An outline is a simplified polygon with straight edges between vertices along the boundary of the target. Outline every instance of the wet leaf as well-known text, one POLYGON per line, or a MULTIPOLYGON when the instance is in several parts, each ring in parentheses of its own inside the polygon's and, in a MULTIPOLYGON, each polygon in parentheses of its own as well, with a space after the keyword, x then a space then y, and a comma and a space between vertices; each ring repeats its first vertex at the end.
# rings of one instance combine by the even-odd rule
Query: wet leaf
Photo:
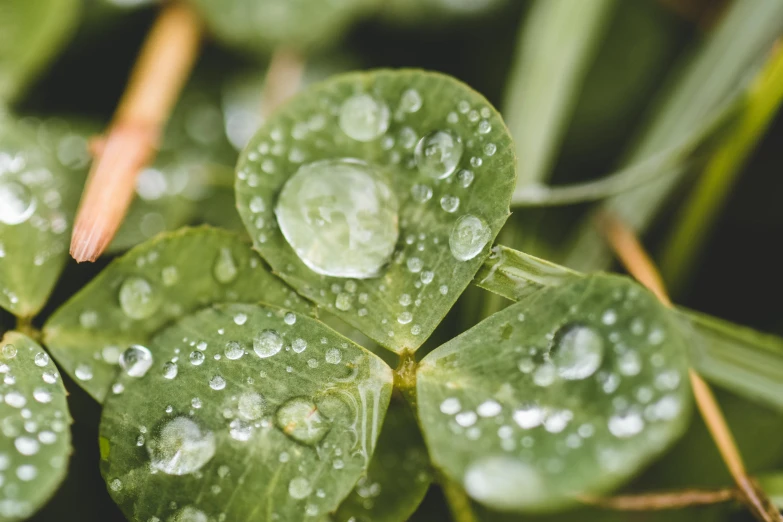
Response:
POLYGON ((515 163, 510 138, 501 118, 482 97, 459 82, 443 75, 407 70, 344 75, 311 88, 277 112, 255 136, 242 155, 237 170, 237 206, 256 247, 273 269, 299 292, 392 351, 415 350, 428 337, 473 277, 506 217, 515 178, 515 163))
POLYGON ((530 511, 562 508, 581 495, 600 494, 623 483, 668 447, 683 432, 689 416, 691 400, 683 335, 664 307, 649 292, 621 277, 597 275, 574 280, 558 287, 547 287, 502 311, 426 356, 418 372, 419 414, 432 460, 453 480, 461 482, 473 498, 490 507, 505 510, 530 511))
POLYGON ((46 302, 67 259, 72 221, 78 201, 86 156, 85 142, 65 126, 55 139, 48 139, 46 125, 36 120, 16 121, 0 118, 0 306, 21 317, 30 317, 36 314, 46 302))
POLYGON ((392 371, 381 360, 311 318, 278 309, 254 305, 227 304, 205 309, 187 317, 158 334, 148 345, 155 358, 141 378, 138 371, 124 371, 115 385, 124 389, 107 398, 101 424, 102 472, 114 499, 130 520, 193 520, 222 519, 234 521, 278 520, 325 519, 349 493, 369 463, 391 395, 392 371))
POLYGON ((81 5, 78 0, 4 0, 0 6, 0 103, 12 101, 21 94, 23 90, 65 45, 76 25, 81 5))
POLYGON ((66 400, 66 393, 56 367, 39 345, 21 333, 9 332, 0 341, 0 372, 3 376, 0 390, 3 400, 0 404, 0 417, 2 421, 2 434, 0 438, 0 463, 3 487, 0 493, 0 518, 3 522, 27 519, 51 497, 65 476, 71 448, 70 417, 66 400))
POLYGON ((229 301, 250 302, 270 302, 298 310, 307 310, 308 306, 291 290, 269 273, 257 255, 233 233, 207 228, 195 228, 162 235, 137 247, 114 261, 101 273, 53 314, 44 327, 45 344, 60 365, 78 384, 99 401, 103 400, 115 375, 120 354, 132 344, 142 344, 168 323, 212 303, 229 301))
POLYGON ((280 45, 301 48, 311 48, 337 39, 343 34, 351 22, 377 4, 377 0, 190 0, 200 10, 208 26, 218 39, 228 45, 247 51, 266 52, 280 45))
POLYGON ((389 406, 379 440, 368 470, 348 497, 342 504, 333 517, 336 522, 403 522, 408 520, 421 502, 430 485, 432 478, 430 462, 415 418, 410 408, 399 395, 394 395, 389 406))

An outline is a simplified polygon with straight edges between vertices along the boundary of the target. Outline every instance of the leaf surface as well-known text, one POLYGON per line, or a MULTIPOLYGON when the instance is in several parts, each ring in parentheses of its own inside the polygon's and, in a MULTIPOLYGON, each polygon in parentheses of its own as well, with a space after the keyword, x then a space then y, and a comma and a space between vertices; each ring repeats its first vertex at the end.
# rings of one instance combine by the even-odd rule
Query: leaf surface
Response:
POLYGON ((18 332, 8 332, 0 341, 0 372, 3 376, 0 390, 3 400, 0 404, 0 416, 3 426, 0 438, 0 462, 2 469, 3 487, 0 493, 0 521, 14 521, 27 519, 51 497, 65 476, 71 448, 70 418, 65 391, 57 369, 44 350, 31 339, 18 332))
POLYGON ((451 308, 489 252, 491 242, 508 216, 508 206, 515 179, 515 162, 510 137, 499 115, 483 97, 449 77, 420 71, 406 70, 343 75, 309 89, 275 113, 246 148, 237 167, 237 206, 256 247, 275 271, 300 293, 394 352, 417 349, 451 308), (388 251, 371 259, 390 259, 375 271, 366 270, 356 262, 373 256, 381 243, 388 251), (361 183, 328 180, 349 174, 361 183), (358 269, 348 274, 330 271, 350 266, 358 269), (281 230, 281 218, 286 225, 286 237, 281 230), (290 191, 300 197, 284 198, 290 191), (310 185, 298 185, 303 177, 310 185))
POLYGON ((369 464, 391 394, 392 372, 381 360, 307 316, 258 305, 225 304, 205 309, 185 317, 156 336, 148 345, 155 358, 143 377, 134 371, 122 372, 117 383, 124 390, 107 398, 101 423, 102 471, 111 495, 130 520, 203 520, 222 519, 235 521, 323 519, 347 496, 369 464))
POLYGON ((453 480, 461 482, 470 496, 484 504, 501 510, 531 511, 561 508, 582 495, 601 494, 621 484, 664 451, 682 433, 688 421, 691 403, 684 338, 676 322, 650 293, 625 278, 597 275, 574 280, 561 286, 545 288, 498 313, 425 357, 417 373, 419 414, 432 460, 453 480))
POLYGON ((255 253, 233 233, 207 228, 195 228, 162 235, 137 247, 111 263, 107 268, 53 314, 44 327, 45 344, 61 366, 81 386, 97 400, 102 401, 115 377, 120 354, 132 344, 143 344, 168 323, 212 303, 229 301, 250 302, 264 301, 301 311, 309 308, 297 295, 269 272, 255 253))

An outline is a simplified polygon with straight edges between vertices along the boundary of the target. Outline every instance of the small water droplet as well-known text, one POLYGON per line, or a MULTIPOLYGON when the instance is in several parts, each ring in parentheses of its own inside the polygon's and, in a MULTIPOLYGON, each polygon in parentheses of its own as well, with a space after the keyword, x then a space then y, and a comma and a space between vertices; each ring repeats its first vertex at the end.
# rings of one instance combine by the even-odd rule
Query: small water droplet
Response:
POLYGON ((491 238, 492 232, 488 225, 478 217, 467 214, 458 219, 451 232, 449 239, 449 244, 451 252, 455 259, 462 261, 467 261, 476 257, 484 248, 491 238))
POLYGON ((143 377, 153 364, 153 356, 149 349, 141 345, 132 345, 122 353, 119 358, 119 364, 126 375, 133 377, 143 377))
POLYGON ((177 268, 174 266, 167 266, 162 269, 161 274, 161 278, 163 283, 165 287, 170 287, 174 285, 178 282, 179 278, 179 274, 177 268))
POLYGON ((167 522, 208 522, 209 518, 203 511, 187 505, 178 511, 167 520, 167 522))
POLYGON ((275 419, 277 427, 293 440, 306 445, 315 445, 323 439, 331 427, 328 421, 320 412, 316 405, 310 400, 303 397, 295 397, 285 402, 276 412, 275 419))
POLYGON ((240 325, 240 326, 245 324, 247 320, 247 315, 243 313, 239 313, 234 316, 233 320, 235 324, 240 325))
POLYGON ((241 417, 247 420, 255 420, 260 418, 264 413, 266 402, 265 398, 260 394, 253 392, 245 392, 240 397, 238 401, 238 412, 241 417))
POLYGON ((253 344, 255 353, 261 358, 267 358, 275 355, 280 352, 283 346, 283 340, 276 330, 267 329, 263 331, 255 337, 253 344))
POLYGON ((221 375, 215 375, 210 379, 209 384, 210 388, 217 391, 222 390, 226 387, 226 381, 221 375))
POLYGON ((36 401, 40 403, 47 403, 51 402, 52 398, 52 394, 48 389, 40 388, 36 388, 33 393, 33 396, 36 401))
POLYGON ((190 353, 189 358, 190 362, 195 366, 198 366, 202 364, 205 360, 205 354, 200 351, 194 351, 190 353))
POLYGON ((440 199, 441 208, 448 213, 452 213, 456 212, 459 207, 460 201, 459 197, 450 195, 445 195, 440 199))
POLYGON ((422 107, 423 101, 420 93, 414 89, 407 89, 402 94, 399 107, 401 111, 408 113, 415 113, 422 107))
POLYGON ((487 418, 488 417, 494 417, 498 415, 502 410, 502 406, 497 402, 493 400, 487 400, 482 403, 477 407, 476 411, 479 416, 487 418))
POLYGON ((630 410, 625 412, 616 414, 611 416, 608 422, 608 429, 613 435, 619 438, 628 438, 638 434, 644 429, 644 422, 640 414, 634 410, 630 410))
POLYGON ((325 359, 327 363, 334 364, 339 364, 342 358, 340 350, 333 348, 328 349, 325 354, 325 359))
MULTIPOLYGON (((77 379, 84 381, 90 381, 93 377, 93 370, 91 366, 85 364, 81 364, 76 367, 75 372, 77 379)), ((43 380, 46 380, 45 376, 43 380)))
POLYGON ((165 363, 163 369, 163 377, 170 380, 176 378, 178 371, 178 367, 176 363, 170 361, 165 363))
POLYGON ((217 258, 213 267, 213 275, 217 281, 223 284, 227 284, 236 279, 238 273, 238 269, 235 261, 230 249, 226 248, 221 248, 217 258))
POLYGON ((284 320, 285 324, 290 325, 294 325, 296 322, 296 316, 295 314, 291 312, 287 312, 284 317, 284 320))
POLYGON ((357 141, 366 142, 372 141, 385 133, 389 126, 389 109, 384 103, 366 94, 360 94, 348 98, 341 106, 339 117, 339 126, 346 135, 357 141))
POLYGON ((238 342, 234 341, 229 341, 225 346, 224 355, 230 360, 236 360, 240 358, 244 355, 244 350, 238 342))
POLYGON ((35 197, 27 186, 18 182, 9 180, 7 181, 0 181, 0 223, 7 225, 17 225, 26 222, 32 215, 35 211, 37 205, 35 197))
POLYGON ((444 179, 454 172, 462 156, 464 147, 460 138, 449 131, 436 130, 426 135, 418 142, 415 152, 415 158, 418 169, 422 174, 435 179, 444 179))
POLYGON ((480 502, 502 509, 518 509, 541 499, 544 494, 544 484, 541 478, 534 468, 514 458, 498 456, 492 456, 479 459, 468 466, 463 479, 464 488, 470 496, 480 502))
POLYGON ((411 193, 412 199, 416 202, 420 203, 424 203, 428 201, 432 198, 433 192, 432 188, 427 185, 421 184, 414 184, 411 188, 411 193))
POLYGON ((312 487, 307 479, 303 477, 297 477, 290 481, 288 490, 291 497, 295 499, 303 499, 310 495, 312 491, 312 487))
POLYGON ((447 415, 453 415, 457 413, 461 410, 461 404, 458 398, 451 397, 453 398, 448 398, 443 401, 440 406, 440 411, 447 415))
POLYGON ((152 467, 170 475, 185 475, 199 470, 214 456, 216 448, 214 435, 208 430, 203 429, 193 420, 187 417, 179 416, 166 421, 154 431, 153 436, 149 437, 146 444, 152 467))
POLYGON ((49 363, 50 359, 47 353, 43 352, 40 352, 35 355, 34 360, 35 365, 39 367, 43 367, 47 365, 49 363))
POLYGON ((129 277, 122 283, 119 293, 119 299, 120 305, 124 313, 130 318, 139 320, 147 318, 153 315, 159 307, 161 301, 161 297, 151 284, 146 279, 139 277, 129 277))
POLYGON ((27 456, 31 456, 36 454, 39 450, 40 446, 39 442, 35 439, 29 437, 23 436, 19 436, 14 441, 14 445, 18 452, 23 455, 27 456))
POLYGON ((292 348, 295 353, 302 353, 307 347, 307 343, 304 339, 298 338, 292 342, 292 348))
POLYGON ((304 165, 287 181, 280 194, 275 211, 281 232, 303 263, 318 274, 330 276, 363 279, 377 276, 390 259, 398 240, 398 202, 395 194, 379 171, 367 164, 354 160, 343 159, 321 161, 304 165))
POLYGON ((542 424, 545 417, 545 411, 534 405, 526 405, 515 410, 512 416, 515 422, 523 429, 532 429, 542 424))
POLYGON ((5 344, 2 349, 2 356, 6 359, 11 359, 17 356, 17 350, 15 346, 15 345, 8 343, 10 344, 5 344))

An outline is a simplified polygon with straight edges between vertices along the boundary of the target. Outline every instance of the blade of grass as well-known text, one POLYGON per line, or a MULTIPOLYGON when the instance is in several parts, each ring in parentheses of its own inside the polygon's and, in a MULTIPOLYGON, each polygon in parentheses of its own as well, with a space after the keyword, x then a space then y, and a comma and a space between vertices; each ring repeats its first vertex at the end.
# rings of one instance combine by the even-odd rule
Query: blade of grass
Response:
POLYGON ((616 0, 584 0, 577 2, 569 0, 537 0, 533 5, 521 27, 516 53, 504 100, 504 117, 515 140, 517 157, 525 159, 518 166, 517 191, 545 181, 550 171, 553 158, 589 67, 594 59, 607 22, 611 16, 616 0))
POLYGON ((163 128, 197 57, 201 38, 201 25, 194 12, 184 4, 173 3, 164 7, 147 37, 105 139, 94 148, 99 154, 94 162, 86 184, 75 223, 71 243, 71 254, 77 262, 93 261, 105 250, 121 224, 133 197, 136 175, 153 157, 163 128))
MULTIPOLYGON (((691 369, 689 373, 692 388, 698 409, 726 465, 741 493, 740 499, 757 519, 766 522, 783 522, 783 517, 765 494, 748 475, 742 458, 730 429, 726 422, 720 407, 709 386, 695 370, 691 369)), ((619 259, 632 275, 657 296, 662 303, 669 307, 673 306, 664 287, 660 274, 631 229, 618 219, 608 214, 601 214, 601 228, 619 259)))
POLYGON ((713 222, 723 206, 748 157, 768 127, 783 101, 783 54, 779 41, 762 71, 755 80, 747 95, 746 107, 735 127, 721 139, 716 151, 711 158, 692 193, 675 222, 677 226, 667 241, 661 260, 661 270, 670 288, 680 289, 693 270, 699 252, 708 238, 713 222))
MULTIPOLYGON (((748 81, 779 35, 783 22, 783 3, 778 0, 740 0, 733 3, 716 28, 703 43, 689 63, 656 106, 650 122, 637 145, 632 151, 626 164, 631 165, 686 140, 698 130, 704 120, 730 103, 747 87, 748 81)), ((682 166, 674 174, 614 197, 601 205, 601 209, 615 215, 635 231, 644 231, 687 170, 682 166)), ((566 253, 565 264, 585 271, 605 268, 611 260, 610 252, 590 220, 586 220, 566 253)))

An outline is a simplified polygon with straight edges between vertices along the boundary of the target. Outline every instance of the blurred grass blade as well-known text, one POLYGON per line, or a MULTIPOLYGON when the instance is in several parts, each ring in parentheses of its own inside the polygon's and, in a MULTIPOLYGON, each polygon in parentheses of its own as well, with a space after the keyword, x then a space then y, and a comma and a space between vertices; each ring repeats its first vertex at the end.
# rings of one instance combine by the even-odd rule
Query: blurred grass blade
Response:
POLYGON ((707 238, 713 222, 727 198, 748 157, 778 111, 783 98, 783 53, 778 43, 764 69, 758 76, 748 94, 745 110, 734 128, 721 141, 678 219, 676 228, 668 241, 661 260, 662 274, 671 288, 680 288, 692 271, 700 250, 707 238))
MULTIPOLYGON (((783 411, 783 338, 763 333, 684 308, 675 308, 674 312, 692 340, 688 345, 691 364, 696 371, 708 380, 741 396, 783 411)), ((475 285, 514 301, 518 301, 546 287, 562 285, 584 275, 567 268, 503 246, 496 246, 474 279, 475 285)))
POLYGON ((684 308, 679 308, 676 315, 693 329, 693 342, 689 345, 693 367, 711 381, 727 388, 743 396, 772 406, 783 412, 783 339, 773 335, 763 333, 684 308))
POLYGON ((692 158, 694 153, 701 144, 725 126, 734 117, 739 113, 741 103, 737 102, 727 104, 706 119, 693 134, 673 146, 602 178, 591 181, 569 185, 552 187, 540 184, 532 184, 517 188, 512 199, 512 207, 565 205, 602 199, 620 194, 624 192, 645 186, 654 181, 676 176, 692 158))
POLYGON ((477 286, 485 289, 514 301, 520 300, 543 288, 553 286, 559 286, 582 275, 569 269, 539 258, 502 246, 496 246, 489 257, 485 261, 474 280, 477 286))
MULTIPOLYGON (((734 2, 719 25, 704 43, 658 105, 649 125, 628 159, 628 165, 638 162, 687 139, 699 130, 704 119, 734 102, 783 28, 783 3, 778 0, 742 0, 734 2)), ((662 205, 687 169, 681 167, 676 173, 610 199, 602 207, 635 230, 643 232, 662 205)), ((612 258, 604 242, 590 220, 586 220, 565 257, 566 264, 584 271, 606 267, 612 258)))
POLYGON ((548 176, 554 156, 583 81, 596 53, 616 0, 584 0, 577 2, 569 0, 539 0, 533 4, 522 27, 504 103, 504 116, 516 143, 517 157, 524 160, 519 163, 517 190, 543 182, 548 176))

